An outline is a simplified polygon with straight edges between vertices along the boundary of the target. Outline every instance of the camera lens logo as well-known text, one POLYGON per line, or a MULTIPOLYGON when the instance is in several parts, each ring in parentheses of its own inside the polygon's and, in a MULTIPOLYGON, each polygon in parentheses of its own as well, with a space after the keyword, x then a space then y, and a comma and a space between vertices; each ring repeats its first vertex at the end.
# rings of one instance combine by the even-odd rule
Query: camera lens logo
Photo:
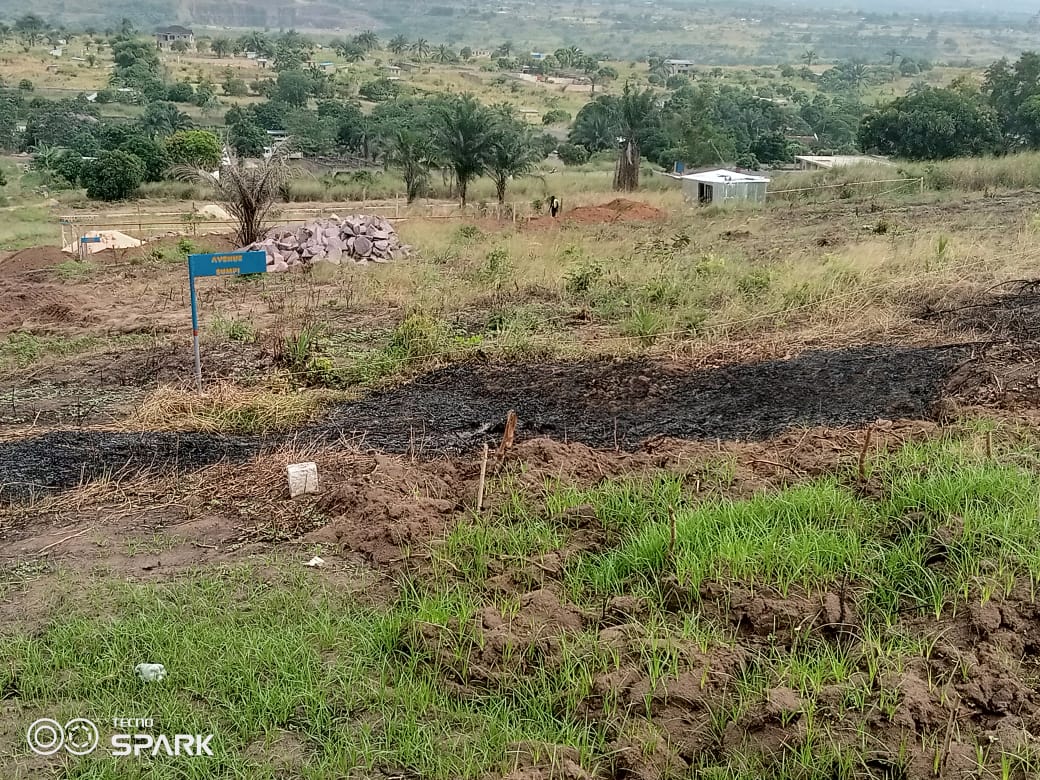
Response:
POLYGON ((32 723, 27 732, 27 741, 30 748, 36 754, 46 756, 53 755, 63 748, 72 755, 83 756, 92 752, 97 748, 99 741, 99 733, 95 723, 82 718, 72 719, 63 726, 53 719, 43 718, 32 723))

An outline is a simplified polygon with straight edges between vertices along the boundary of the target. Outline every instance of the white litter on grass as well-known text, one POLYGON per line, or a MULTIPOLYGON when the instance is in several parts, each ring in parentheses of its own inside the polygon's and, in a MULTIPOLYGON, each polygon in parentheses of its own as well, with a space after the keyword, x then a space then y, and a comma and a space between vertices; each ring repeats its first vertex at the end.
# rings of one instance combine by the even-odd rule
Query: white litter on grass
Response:
MULTIPOLYGON (((111 249, 121 249, 137 247, 142 245, 142 241, 119 231, 109 230, 102 231, 91 231, 84 234, 84 238, 97 238, 101 240, 81 244, 88 254, 94 254, 111 249)), ((78 255, 80 251, 81 242, 77 240, 63 247, 63 252, 78 255)))
POLYGON ((144 682, 158 682, 163 680, 166 675, 166 670, 163 664, 140 663, 135 666, 135 672, 139 679, 144 682))
POLYGON ((320 557, 316 556, 304 564, 305 566, 315 568, 319 568, 325 566, 325 561, 320 557))
POLYGON ((287 466, 287 475, 290 494, 292 498, 309 493, 318 493, 319 487, 317 465, 312 462, 298 463, 287 466))

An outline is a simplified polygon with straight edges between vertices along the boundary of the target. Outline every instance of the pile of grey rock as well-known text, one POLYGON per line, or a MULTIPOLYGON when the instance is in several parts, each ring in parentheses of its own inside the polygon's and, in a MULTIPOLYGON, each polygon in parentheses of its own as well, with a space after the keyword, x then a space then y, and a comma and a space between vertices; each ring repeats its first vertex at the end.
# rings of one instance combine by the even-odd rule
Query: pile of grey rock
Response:
POLYGON ((243 251, 261 250, 267 252, 267 271, 281 272, 308 267, 321 260, 335 265, 350 263, 362 265, 370 263, 387 263, 407 257, 412 248, 403 244, 392 225, 383 217, 366 215, 353 215, 342 218, 334 215, 315 222, 297 226, 284 226, 272 228, 263 239, 247 247, 243 251))

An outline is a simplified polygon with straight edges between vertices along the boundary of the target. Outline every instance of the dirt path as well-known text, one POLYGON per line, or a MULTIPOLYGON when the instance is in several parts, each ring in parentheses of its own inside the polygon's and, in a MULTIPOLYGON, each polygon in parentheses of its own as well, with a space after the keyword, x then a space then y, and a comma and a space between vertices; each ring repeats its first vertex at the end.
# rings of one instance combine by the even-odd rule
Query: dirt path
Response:
MULTIPOLYGON (((299 440, 327 444, 347 440, 365 449, 429 455, 470 451, 500 437, 507 412, 513 408, 520 418, 519 437, 541 436, 603 448, 638 449, 650 438, 669 437, 692 440, 761 440, 795 427, 864 425, 880 418, 927 418, 950 373, 965 354, 959 347, 903 348, 868 346, 839 350, 809 352, 791 359, 695 370, 676 364, 641 360, 499 365, 466 364, 441 369, 335 409, 321 424, 292 433, 299 440)), ((67 430, 0 444, 0 495, 18 496, 75 486, 81 482, 145 471, 186 472, 224 460, 246 459, 281 440, 192 433, 120 433, 67 430)))

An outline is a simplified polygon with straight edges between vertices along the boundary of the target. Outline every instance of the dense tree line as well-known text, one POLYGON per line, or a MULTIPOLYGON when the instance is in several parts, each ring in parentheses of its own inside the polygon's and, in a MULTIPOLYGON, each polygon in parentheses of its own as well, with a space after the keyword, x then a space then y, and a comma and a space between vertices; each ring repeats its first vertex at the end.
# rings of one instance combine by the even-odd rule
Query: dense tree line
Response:
POLYGON ((569 134, 569 144, 560 150, 564 163, 581 163, 592 153, 617 149, 621 139, 636 136, 642 157, 668 168, 677 160, 692 166, 740 164, 747 167, 788 162, 804 145, 793 137, 811 137, 814 148, 848 152, 855 144, 856 128, 865 110, 856 97, 797 94, 778 99, 763 97, 760 90, 708 80, 690 81, 686 78, 672 82, 672 89, 640 98, 645 104, 639 110, 639 121, 633 125, 627 116, 626 95, 601 95, 583 107, 576 117, 569 134))
POLYGON ((1003 58, 988 68, 979 87, 961 78, 946 89, 917 85, 905 96, 875 110, 865 117, 859 129, 858 140, 863 149, 915 160, 930 160, 973 155, 1040 149, 1040 55, 1027 51, 1014 64, 1003 58))

